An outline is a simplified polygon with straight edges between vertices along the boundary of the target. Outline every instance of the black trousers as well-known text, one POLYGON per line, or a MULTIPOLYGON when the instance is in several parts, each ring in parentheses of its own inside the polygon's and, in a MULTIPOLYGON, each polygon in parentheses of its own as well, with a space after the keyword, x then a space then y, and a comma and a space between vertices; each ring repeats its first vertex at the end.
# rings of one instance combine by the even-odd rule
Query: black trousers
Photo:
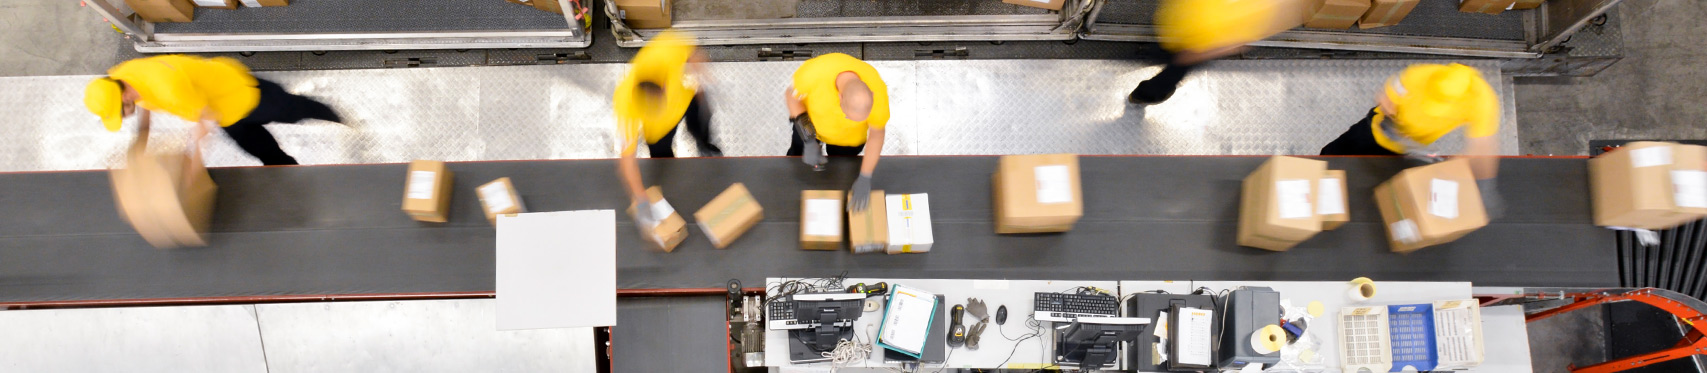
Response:
MULTIPOLYGON (((705 103, 704 93, 695 95, 691 100, 684 117, 689 134, 693 137, 702 152, 708 151, 712 156, 721 156, 721 150, 713 144, 710 130, 711 114, 705 103)), ((647 144, 651 158, 671 158, 675 156, 673 150, 673 140, 678 129, 673 129, 655 143, 647 144)))
POLYGON ((223 129, 244 151, 257 158, 265 165, 298 165, 296 159, 284 152, 272 135, 263 125, 270 123, 294 123, 307 119, 319 119, 341 123, 341 118, 327 105, 306 97, 289 93, 276 83, 266 80, 257 78, 260 95, 259 103, 246 117, 223 129))
POLYGON ((1350 127, 1346 132, 1322 148, 1320 155, 1402 155, 1382 146, 1377 142, 1373 134, 1372 121, 1376 111, 1372 108, 1364 118, 1350 127))
POLYGON ((1153 104, 1163 102, 1172 96, 1188 73, 1195 69, 1196 65, 1185 65, 1176 63, 1174 57, 1171 53, 1166 56, 1167 64, 1157 75, 1139 84, 1129 96, 1129 101, 1142 103, 1153 104))
MULTIPOLYGON (((825 150, 827 155, 832 156, 857 156, 863 151, 865 144, 853 147, 840 146, 825 144, 825 150)), ((804 144, 801 138, 802 134, 798 127, 790 125, 792 134, 790 146, 785 154, 787 156, 802 156, 804 152, 804 144)))

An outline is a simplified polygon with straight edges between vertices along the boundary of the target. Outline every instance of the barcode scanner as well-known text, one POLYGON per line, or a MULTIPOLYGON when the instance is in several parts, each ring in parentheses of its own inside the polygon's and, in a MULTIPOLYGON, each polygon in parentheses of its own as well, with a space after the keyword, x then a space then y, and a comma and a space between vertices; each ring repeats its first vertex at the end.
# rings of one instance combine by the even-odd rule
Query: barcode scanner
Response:
POLYGON ((955 305, 951 310, 951 314, 952 320, 947 339, 948 346, 957 348, 963 345, 966 341, 967 337, 966 332, 966 328, 963 324, 963 317, 965 310, 964 305, 955 305))

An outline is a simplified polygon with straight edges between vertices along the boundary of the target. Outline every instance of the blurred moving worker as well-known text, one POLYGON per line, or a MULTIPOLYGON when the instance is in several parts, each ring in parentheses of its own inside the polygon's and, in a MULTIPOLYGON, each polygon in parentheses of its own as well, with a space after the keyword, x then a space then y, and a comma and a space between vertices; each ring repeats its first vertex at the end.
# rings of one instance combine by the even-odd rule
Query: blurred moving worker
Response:
POLYGON ((1388 78, 1382 90, 1376 96, 1377 106, 1340 136, 1322 148, 1321 155, 1404 155, 1419 159, 1432 160, 1436 152, 1431 147, 1437 140, 1461 127, 1465 128, 1466 144, 1462 155, 1472 157, 1471 166, 1491 217, 1497 216, 1503 204, 1498 195, 1495 181, 1498 169, 1500 142, 1497 136, 1501 114, 1497 94, 1478 70, 1457 63, 1448 65, 1432 64, 1415 64, 1388 78))
POLYGON ((846 54, 833 53, 806 60, 793 75, 793 85, 784 92, 794 136, 786 156, 802 156, 802 161, 818 170, 826 163, 825 152, 832 156, 856 156, 864 151, 859 177, 850 188, 848 198, 848 211, 864 211, 869 203, 872 176, 881 157, 885 135, 885 128, 890 116, 886 84, 872 65, 846 54))
POLYGON ((633 58, 628 75, 616 86, 613 102, 622 142, 618 171, 635 206, 637 222, 649 226, 655 224, 660 217, 653 217, 636 159, 637 148, 643 141, 653 158, 674 158, 673 144, 678 124, 685 121, 688 132, 696 141, 703 156, 722 156, 721 150, 713 144, 710 130, 711 114, 703 92, 699 92, 699 80, 708 78, 703 69, 706 58, 693 44, 691 35, 669 30, 651 39, 633 58))
POLYGON ((270 123, 295 123, 309 118, 341 123, 342 119, 332 108, 313 99, 286 92, 279 84, 255 77, 246 66, 231 58, 205 58, 181 55, 166 55, 126 61, 110 69, 107 76, 93 80, 86 87, 85 106, 99 117, 109 131, 118 132, 124 117, 137 113, 140 140, 147 138, 153 110, 169 113, 192 123, 191 146, 198 146, 211 127, 220 127, 245 151, 267 165, 297 165, 297 160, 284 152, 264 125, 270 123))
POLYGON ((1161 47, 1167 54, 1167 64, 1157 75, 1141 83, 1129 94, 1128 103, 1148 105, 1162 103, 1172 96, 1187 74, 1203 63, 1242 52, 1248 44, 1303 24, 1308 6, 1299 0, 1164 0, 1155 15, 1161 47))

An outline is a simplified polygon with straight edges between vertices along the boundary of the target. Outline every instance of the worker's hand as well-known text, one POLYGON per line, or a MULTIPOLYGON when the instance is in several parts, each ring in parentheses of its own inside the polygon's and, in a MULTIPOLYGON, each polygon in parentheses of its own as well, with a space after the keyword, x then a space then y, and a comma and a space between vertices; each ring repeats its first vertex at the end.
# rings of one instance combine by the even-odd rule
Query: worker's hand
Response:
POLYGON ((653 235, 648 230, 653 229, 659 222, 653 212, 653 203, 644 199, 636 199, 632 204, 634 211, 632 215, 638 229, 642 231, 642 236, 649 237, 653 235))
POLYGON ((1497 188, 1496 179, 1492 178, 1480 179, 1476 181, 1483 203, 1487 216, 1490 221, 1497 219, 1503 216, 1505 207, 1503 199, 1497 188))
POLYGON ((800 138, 803 145, 802 154, 802 162, 812 167, 816 171, 821 171, 827 162, 827 158, 823 153, 821 142, 817 139, 815 129, 808 115, 800 115, 791 119, 791 122, 800 138))
POLYGON ((207 123, 198 122, 193 125, 191 131, 190 141, 188 146, 193 147, 198 147, 202 145, 204 138, 208 135, 209 131, 207 123))
POLYGON ((806 112, 806 108, 799 94, 793 87, 790 87, 785 90, 785 102, 789 111, 789 117, 792 118, 798 117, 806 112))
POLYGON ((861 174, 852 186, 849 192, 848 212, 862 212, 866 210, 870 202, 871 190, 871 174, 861 174))

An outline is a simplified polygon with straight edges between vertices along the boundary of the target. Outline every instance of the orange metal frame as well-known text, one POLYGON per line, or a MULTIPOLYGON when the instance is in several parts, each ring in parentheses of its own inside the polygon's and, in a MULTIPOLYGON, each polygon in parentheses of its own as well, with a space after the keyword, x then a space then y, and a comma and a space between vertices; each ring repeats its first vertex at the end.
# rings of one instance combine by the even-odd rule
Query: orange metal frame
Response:
POLYGON ((1656 307, 1674 316, 1681 322, 1690 327, 1690 331, 1673 347, 1663 350, 1624 358, 1583 367, 1577 367, 1573 364, 1569 369, 1575 373, 1609 373, 1642 367, 1661 362, 1698 355, 1707 355, 1707 322, 1707 315, 1702 311, 1654 293, 1654 289, 1642 289, 1615 295, 1593 294, 1569 294, 1565 296, 1576 299, 1574 303, 1561 307, 1527 316, 1525 321, 1532 322, 1567 312, 1603 304, 1627 301, 1636 301, 1656 307))

